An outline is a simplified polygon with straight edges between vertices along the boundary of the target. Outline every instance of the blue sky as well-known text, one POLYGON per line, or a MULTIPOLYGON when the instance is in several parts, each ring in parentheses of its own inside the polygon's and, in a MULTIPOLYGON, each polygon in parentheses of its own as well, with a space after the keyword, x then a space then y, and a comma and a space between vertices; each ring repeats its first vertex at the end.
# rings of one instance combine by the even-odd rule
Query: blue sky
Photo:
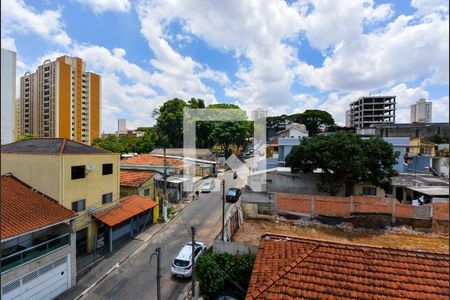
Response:
POLYGON ((213 1, 93 0, 42 1, 2 0, 1 46, 18 53, 17 71, 18 77, 27 71, 32 71, 47 58, 53 59, 62 54, 78 56, 85 60, 88 69, 102 75, 102 131, 114 132, 117 118, 127 118, 142 126, 154 125, 151 112, 166 100, 177 97, 187 100, 192 97, 205 99, 207 103, 235 103, 248 110, 258 107, 267 108, 269 115, 298 112, 314 108, 329 111, 338 123, 343 123, 349 103, 361 96, 376 93, 393 94, 397 96, 397 122, 409 122, 409 106, 423 96, 433 102, 433 121, 448 121, 449 55, 449 31, 448 0, 381 1, 363 0, 342 1, 302 0, 285 2, 277 0, 264 1, 254 0, 213 1))

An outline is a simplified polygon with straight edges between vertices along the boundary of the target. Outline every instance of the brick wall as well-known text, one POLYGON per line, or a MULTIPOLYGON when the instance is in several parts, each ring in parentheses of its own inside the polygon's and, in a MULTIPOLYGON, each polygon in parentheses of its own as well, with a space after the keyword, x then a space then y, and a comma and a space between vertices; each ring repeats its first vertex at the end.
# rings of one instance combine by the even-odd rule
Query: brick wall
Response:
POLYGON ((415 206, 399 203, 396 199, 368 196, 356 196, 346 197, 313 195, 308 195, 281 193, 276 193, 277 207, 278 211, 285 211, 313 216, 348 217, 355 213, 378 213, 387 214, 392 216, 394 222, 396 218, 419 219, 431 219, 441 221, 448 221, 449 215, 449 210, 448 203, 432 203, 432 211, 430 208, 431 205, 415 206))

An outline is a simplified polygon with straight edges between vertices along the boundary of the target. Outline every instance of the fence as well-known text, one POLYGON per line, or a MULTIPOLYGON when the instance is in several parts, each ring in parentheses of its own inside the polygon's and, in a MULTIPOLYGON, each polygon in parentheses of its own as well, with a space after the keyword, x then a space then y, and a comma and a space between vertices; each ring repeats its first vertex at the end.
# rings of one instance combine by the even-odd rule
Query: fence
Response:
POLYGON ((277 210, 283 212, 283 211, 311 217, 321 216, 346 218, 356 214, 386 214, 391 215, 393 223, 399 218, 448 221, 449 214, 448 211, 448 203, 435 203, 418 206, 411 206, 413 205, 399 203, 396 199, 367 196, 354 196, 346 197, 313 195, 304 195, 281 193, 276 193, 275 198, 277 210))

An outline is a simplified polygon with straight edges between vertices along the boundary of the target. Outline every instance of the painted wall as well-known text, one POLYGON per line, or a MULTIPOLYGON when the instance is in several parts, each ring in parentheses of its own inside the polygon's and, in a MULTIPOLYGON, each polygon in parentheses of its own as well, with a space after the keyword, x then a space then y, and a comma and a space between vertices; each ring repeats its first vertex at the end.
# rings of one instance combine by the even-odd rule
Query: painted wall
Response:
POLYGON ((120 186, 120 196, 123 197, 128 195, 137 194, 144 196, 144 191, 149 188, 149 193, 148 197, 152 198, 154 200, 156 196, 155 186, 155 182, 154 177, 152 177, 140 186, 138 187, 120 186))
POLYGON ((1 96, 1 144, 6 144, 15 141, 15 126, 16 122, 15 119, 16 97, 16 53, 2 48, 1 51, 1 90, 0 88, 1 96))

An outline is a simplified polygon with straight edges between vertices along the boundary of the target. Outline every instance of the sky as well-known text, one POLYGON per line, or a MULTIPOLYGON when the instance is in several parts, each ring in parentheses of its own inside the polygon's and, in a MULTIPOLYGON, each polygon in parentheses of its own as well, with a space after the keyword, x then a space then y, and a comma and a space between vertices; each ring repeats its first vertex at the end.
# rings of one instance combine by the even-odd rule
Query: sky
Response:
POLYGON ((204 99, 207 104, 220 103, 234 103, 247 110, 266 108, 269 115, 300 113, 307 109, 320 109, 329 112, 338 124, 345 124, 345 113, 350 103, 362 96, 385 94, 397 96, 397 123, 410 121, 410 105, 423 97, 433 102, 433 122, 449 122, 449 15, 448 0, 377 1, 371 0, 336 1, 322 0, 233 0, 221 1, 199 0, 61 0, 1 0, 1 48, 17 51, 17 80, 27 71, 33 71, 47 59, 53 59, 64 54, 81 57, 89 70, 102 76, 102 99, 101 110, 102 132, 114 132, 117 128, 117 118, 131 119, 138 126, 151 126, 156 124, 151 112, 167 100, 177 97, 187 101, 192 97, 204 99))

